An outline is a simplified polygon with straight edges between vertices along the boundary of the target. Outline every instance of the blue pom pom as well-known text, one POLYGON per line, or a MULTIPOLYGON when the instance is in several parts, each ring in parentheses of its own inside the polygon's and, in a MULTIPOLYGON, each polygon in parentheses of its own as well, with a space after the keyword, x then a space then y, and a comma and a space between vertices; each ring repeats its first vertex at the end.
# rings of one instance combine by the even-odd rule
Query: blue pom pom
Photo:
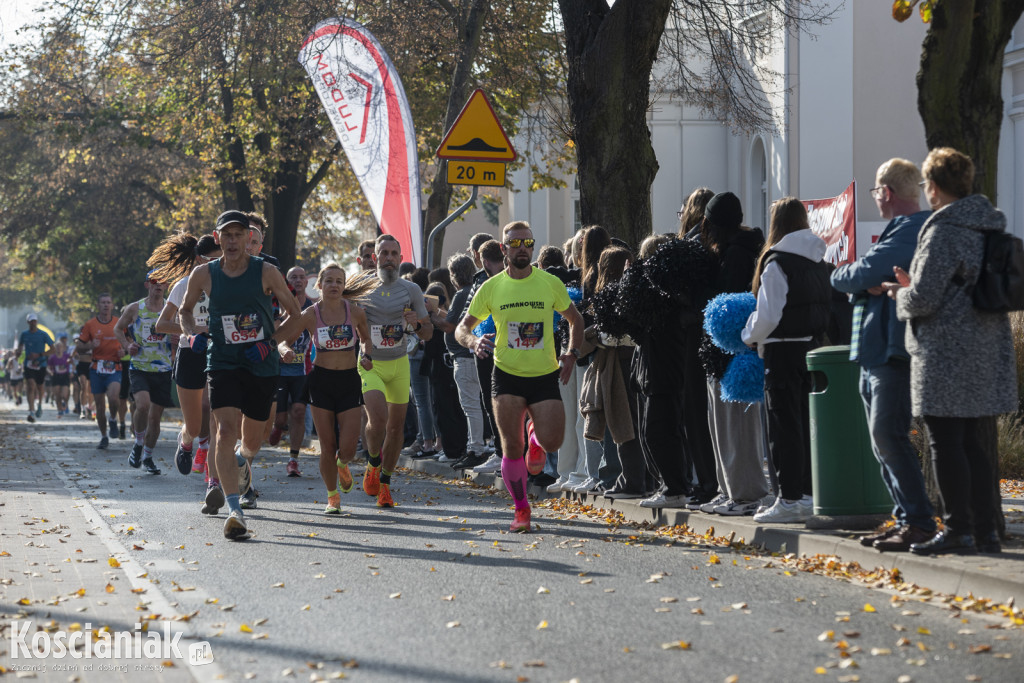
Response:
POLYGON ((752 352, 742 341, 740 335, 750 315, 756 308, 756 298, 751 292, 721 294, 712 299, 704 309, 704 329, 712 339, 716 346, 726 351, 738 355, 752 352))
POLYGON ((733 402, 750 404, 764 401, 764 365, 762 359, 755 353, 745 353, 734 357, 730 363, 720 383, 722 401, 733 402))
POLYGON ((478 337, 481 337, 486 334, 495 333, 496 330, 493 318, 489 316, 488 318, 478 324, 473 330, 473 334, 478 337))
POLYGON ((567 291, 570 297, 571 301, 575 304, 580 304, 582 300, 582 292, 580 288, 575 286, 571 287, 567 287, 567 291))

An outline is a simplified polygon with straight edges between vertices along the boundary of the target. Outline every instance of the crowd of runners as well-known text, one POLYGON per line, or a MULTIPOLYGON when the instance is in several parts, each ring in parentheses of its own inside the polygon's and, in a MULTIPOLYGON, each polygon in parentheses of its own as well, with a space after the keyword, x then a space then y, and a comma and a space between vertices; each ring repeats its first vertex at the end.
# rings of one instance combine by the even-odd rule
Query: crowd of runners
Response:
MULTIPOLYGON (((807 353, 823 343, 850 343, 850 358, 861 366, 861 393, 882 478, 893 496, 895 523, 864 539, 879 549, 921 553, 999 551, 998 512, 985 493, 996 454, 968 460, 965 448, 995 429, 993 416, 1016 405, 1012 372, 996 372, 971 403, 941 404, 928 383, 953 377, 928 365, 923 332, 904 333, 905 320, 932 314, 931 299, 950 289, 925 290, 930 274, 917 261, 935 257, 924 237, 956 208, 989 231, 1001 229, 1000 213, 961 190, 974 167, 955 150, 933 150, 922 171, 906 160, 893 159, 880 166, 872 194, 888 227, 866 255, 837 269, 824 263, 825 242, 810 229, 805 205, 792 196, 773 203, 768 233, 745 226, 738 197, 699 188, 681 206, 679 234, 651 235, 635 251, 599 226, 586 226, 561 247, 538 246, 527 222, 511 221, 496 238, 482 233, 434 272, 405 262, 398 239, 386 234, 359 246, 355 276, 333 261, 322 266, 313 283, 300 266, 285 272, 262 248, 266 221, 258 214, 226 210, 209 235, 173 234, 147 260, 146 295, 115 316, 110 293, 97 297, 97 312, 70 342, 39 329, 35 313, 3 364, 3 390, 35 420, 50 400, 61 417, 95 418, 101 450, 126 437, 125 413, 131 404, 129 467, 160 474, 152 453, 175 386, 184 422, 175 438, 174 468, 205 476, 204 515, 226 514, 223 536, 238 541, 251 535, 244 511, 258 506, 252 466, 264 444, 288 439, 287 476, 301 477, 300 456, 307 430, 319 440, 318 470, 326 492, 325 515, 341 515, 341 498, 357 485, 350 466, 363 450, 362 491, 384 509, 396 505, 392 490, 400 454, 500 476, 515 503, 511 531, 531 530, 530 483, 559 491, 636 500, 647 508, 682 507, 720 515, 752 515, 757 522, 800 523, 812 516, 807 353), (938 534, 910 437, 911 401, 927 425, 949 526, 938 534), (704 306, 735 294, 747 298, 728 344, 721 342, 704 306), (742 379, 756 396, 737 400, 740 360, 761 362, 742 379), (918 210, 922 185, 933 213, 918 210)), ((958 330, 969 324, 1008 338, 1007 317, 964 305, 958 330)), ((1012 369, 1012 345, 995 362, 983 357, 959 390, 999 365, 1012 369)), ((961 279, 978 278, 982 237, 970 235, 971 262, 956 272, 961 279)))

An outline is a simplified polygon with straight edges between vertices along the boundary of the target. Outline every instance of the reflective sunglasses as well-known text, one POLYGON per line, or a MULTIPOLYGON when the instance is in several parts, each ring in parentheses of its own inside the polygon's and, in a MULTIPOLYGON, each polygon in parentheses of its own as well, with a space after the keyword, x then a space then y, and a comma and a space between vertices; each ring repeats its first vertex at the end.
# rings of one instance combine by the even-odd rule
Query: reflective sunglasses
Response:
POLYGON ((522 239, 514 238, 515 239, 510 239, 506 242, 506 246, 513 248, 521 248, 519 247, 533 248, 535 244, 535 239, 531 238, 522 239))

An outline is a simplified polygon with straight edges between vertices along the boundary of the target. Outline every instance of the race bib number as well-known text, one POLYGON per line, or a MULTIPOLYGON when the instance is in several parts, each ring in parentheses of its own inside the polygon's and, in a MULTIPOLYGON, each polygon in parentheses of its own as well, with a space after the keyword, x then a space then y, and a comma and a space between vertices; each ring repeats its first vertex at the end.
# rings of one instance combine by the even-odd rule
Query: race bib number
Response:
POLYGON ((230 315, 221 316, 225 341, 229 344, 239 344, 260 341, 265 338, 263 326, 258 313, 246 313, 248 314, 230 315))
POLYGON ((317 346, 324 350, 341 350, 351 348, 355 343, 355 336, 351 325, 330 325, 316 328, 317 346))
POLYGON ((193 315, 196 326, 203 327, 208 327, 209 323, 209 318, 206 292, 202 292, 201 297, 193 309, 193 315))
POLYGON ((371 335, 371 340, 375 348, 382 349, 390 349, 398 347, 401 343, 402 338, 404 334, 404 325, 400 324, 392 325, 373 325, 370 327, 371 335))
POLYGON ((163 340, 165 336, 164 334, 156 333, 153 329, 153 323, 148 321, 140 324, 139 336, 142 341, 152 343, 158 342, 163 340))
POLYGON ((36 370, 40 369, 40 362, 37 358, 36 360, 31 360, 26 362, 26 368, 30 370, 36 370))
POLYGON ((543 322, 508 322, 508 332, 507 341, 509 349, 528 350, 541 350, 545 347, 543 343, 544 337, 543 322))
POLYGON ((97 361, 96 369, 99 374, 108 375, 113 374, 118 370, 117 362, 104 360, 105 361, 97 361))
POLYGON ((305 358, 305 352, 294 353, 293 360, 288 363, 290 364, 299 365, 303 363, 305 358))

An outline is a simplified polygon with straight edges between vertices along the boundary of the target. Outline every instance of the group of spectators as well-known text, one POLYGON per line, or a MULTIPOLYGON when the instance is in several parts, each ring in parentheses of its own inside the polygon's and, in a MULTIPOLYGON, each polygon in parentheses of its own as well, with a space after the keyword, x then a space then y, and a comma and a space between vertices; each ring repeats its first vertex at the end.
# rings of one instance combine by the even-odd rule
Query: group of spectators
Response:
MULTIPOLYGON (((612 499, 636 499, 647 508, 680 507, 723 515, 752 515, 757 522, 805 522, 813 513, 810 460, 808 352, 824 344, 851 344, 850 358, 861 367, 860 391, 881 476, 894 501, 893 520, 861 541, 883 550, 921 553, 1000 551, 995 416, 1018 408, 1012 339, 1007 314, 982 310, 971 304, 971 291, 981 269, 986 232, 1005 230, 1005 217, 981 195, 972 194, 973 164, 967 156, 946 147, 931 151, 921 171, 910 161, 894 158, 881 165, 871 194, 888 226, 865 256, 837 268, 823 261, 826 244, 809 227, 804 203, 790 196, 773 203, 768 232, 744 225, 741 203, 734 194, 699 188, 681 206, 679 232, 649 236, 634 250, 600 226, 585 226, 563 245, 539 248, 534 265, 564 281, 586 324, 586 340, 569 381, 561 386, 566 422, 562 445, 532 482, 554 493, 599 494, 612 499), (763 360, 763 401, 753 404, 723 399, 722 377, 733 355, 715 347, 704 328, 704 306, 724 293, 750 293, 756 303, 739 336, 763 360), (919 456, 910 439, 912 415, 923 418, 945 512, 940 532, 926 489, 919 456), (929 209, 919 208, 922 189, 929 209)), ((499 472, 502 452, 489 400, 490 360, 475 357, 452 335, 482 282, 503 270, 501 244, 481 233, 442 268, 431 271, 404 263, 403 276, 417 283, 437 305, 429 307, 435 332, 427 341, 412 339, 412 389, 419 425, 417 442, 404 451, 414 458, 434 458, 457 469, 499 472)), ((559 356, 567 351, 568 337, 562 326, 559 356)), ((486 320, 475 333, 487 334, 486 320)))

